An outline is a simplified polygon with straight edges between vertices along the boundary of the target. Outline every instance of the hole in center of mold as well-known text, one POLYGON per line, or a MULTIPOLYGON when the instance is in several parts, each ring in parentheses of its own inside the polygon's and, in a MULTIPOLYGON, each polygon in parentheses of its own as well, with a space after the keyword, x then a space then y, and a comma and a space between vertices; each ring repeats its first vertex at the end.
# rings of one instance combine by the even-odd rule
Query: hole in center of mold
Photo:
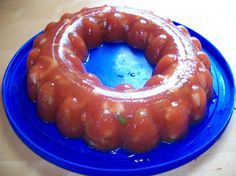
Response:
POLYGON ((115 87, 120 84, 125 83, 131 84, 134 88, 142 88, 148 79, 151 78, 154 67, 154 65, 150 64, 145 57, 143 50, 133 48, 125 43, 105 43, 99 47, 94 49, 90 49, 90 54, 88 58, 86 63, 84 63, 85 67, 87 71, 94 74, 99 77, 102 82, 105 86, 111 87, 115 87))

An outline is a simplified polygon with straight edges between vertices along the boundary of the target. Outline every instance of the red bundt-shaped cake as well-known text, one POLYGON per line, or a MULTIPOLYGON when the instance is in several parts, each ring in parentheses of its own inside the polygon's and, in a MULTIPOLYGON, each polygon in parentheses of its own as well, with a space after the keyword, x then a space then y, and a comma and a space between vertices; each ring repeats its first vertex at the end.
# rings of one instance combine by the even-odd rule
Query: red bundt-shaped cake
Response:
POLYGON ((37 102, 38 115, 47 122, 55 122, 60 132, 66 137, 79 138, 84 138, 88 144, 97 149, 108 150, 122 146, 134 152, 143 152, 152 148, 161 140, 173 141, 178 139, 186 133, 191 123, 204 117, 207 101, 212 95, 212 77, 210 71, 210 62, 208 56, 202 50, 201 43, 195 37, 191 37, 186 28, 182 26, 175 26, 171 20, 158 17, 152 13, 125 7, 117 7, 103 6, 94 8, 85 8, 77 13, 63 15, 58 22, 49 23, 42 34, 35 39, 33 47, 28 56, 27 64, 28 72, 28 93, 31 100, 37 102), (114 42, 126 42, 133 47, 143 49, 149 62, 156 65, 152 76, 146 83, 143 88, 137 89, 128 84, 121 84, 114 88, 104 86, 98 77, 86 71, 83 64, 88 56, 88 49, 97 47, 105 41, 114 42))

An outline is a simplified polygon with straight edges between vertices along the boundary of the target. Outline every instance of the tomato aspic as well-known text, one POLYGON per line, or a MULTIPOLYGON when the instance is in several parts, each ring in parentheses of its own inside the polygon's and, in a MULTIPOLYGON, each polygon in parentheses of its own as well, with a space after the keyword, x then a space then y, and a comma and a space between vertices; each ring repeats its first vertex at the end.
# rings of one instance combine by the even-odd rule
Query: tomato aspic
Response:
POLYGON ((64 14, 58 22, 49 23, 42 34, 35 39, 33 47, 28 56, 27 64, 28 80, 28 94, 32 101, 36 102, 39 115, 44 121, 55 122, 62 135, 73 138, 84 138, 90 146, 102 150, 110 150, 121 146, 131 151, 142 152, 152 149, 160 140, 173 141, 179 139, 187 132, 190 124, 203 118, 207 107, 207 101, 212 95, 212 77, 210 71, 210 62, 208 56, 202 49, 201 44, 197 38, 191 37, 186 28, 182 26, 175 26, 171 20, 159 17, 149 12, 126 7, 101 6, 103 7, 85 8, 74 14, 64 14), (115 42, 125 42, 133 47, 143 49, 149 62, 156 65, 152 76, 141 89, 137 89, 128 83, 121 84, 114 88, 104 86, 97 76, 87 72, 83 64, 86 60, 90 49, 100 46, 104 41, 115 42))

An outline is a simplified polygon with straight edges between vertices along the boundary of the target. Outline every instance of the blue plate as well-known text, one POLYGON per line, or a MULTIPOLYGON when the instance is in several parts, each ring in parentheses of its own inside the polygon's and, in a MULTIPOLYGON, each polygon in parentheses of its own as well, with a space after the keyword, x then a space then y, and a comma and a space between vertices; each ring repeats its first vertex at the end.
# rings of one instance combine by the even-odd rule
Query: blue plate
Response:
MULTIPOLYGON (((208 113, 203 121, 191 127, 189 132, 186 137, 171 144, 162 142, 151 151, 141 154, 133 153, 121 148, 108 152, 103 152, 92 149, 82 139, 67 139, 61 136, 54 124, 49 124, 40 120, 36 111, 36 105, 30 101, 27 95, 26 82, 26 58, 29 51, 31 50, 33 41, 36 36, 32 38, 22 46, 12 59, 5 73, 2 85, 2 95, 6 113, 11 124, 16 133, 23 142, 36 153, 45 159, 59 166, 72 171, 84 174, 95 175, 147 175, 164 172, 170 170, 186 163, 192 160, 208 149, 221 135, 228 123, 233 112, 234 100, 234 81, 230 68, 222 55, 212 44, 199 34, 190 29, 189 30, 192 36, 196 36, 202 43, 204 49, 210 57, 212 64, 211 70, 213 77, 213 81, 214 95, 208 105, 208 113)), ((109 86, 114 86, 124 81, 129 82, 137 87, 141 87, 147 79, 151 76, 152 66, 145 61, 143 53, 139 50, 131 49, 128 45, 120 43, 121 44, 105 44, 100 48, 91 51, 90 60, 85 65, 88 70, 102 77, 103 83, 109 86), (121 68, 117 67, 112 67, 117 63, 122 64, 122 60, 115 62, 116 59, 121 57, 122 54, 130 57, 131 61, 127 63, 121 68), (131 64, 139 69, 133 70, 128 70, 132 67, 125 66, 131 64), (142 77, 135 80, 137 75, 145 75, 142 77)))

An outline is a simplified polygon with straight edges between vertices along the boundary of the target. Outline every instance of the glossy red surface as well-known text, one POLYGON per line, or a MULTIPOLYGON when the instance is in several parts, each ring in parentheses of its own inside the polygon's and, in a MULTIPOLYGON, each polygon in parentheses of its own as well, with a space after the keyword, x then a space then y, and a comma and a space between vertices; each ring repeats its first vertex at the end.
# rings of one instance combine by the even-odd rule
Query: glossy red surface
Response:
POLYGON ((132 151, 141 152, 151 149, 160 139, 169 140, 176 140, 183 136, 187 130, 190 122, 199 120, 205 115, 206 97, 211 97, 212 87, 212 78, 209 71, 210 61, 206 54, 201 51, 201 43, 195 38, 190 36, 184 27, 177 27, 170 21, 147 12, 124 7, 117 7, 104 6, 88 9, 86 8, 75 14, 64 14, 57 23, 51 23, 45 28, 44 33, 37 38, 34 43, 34 49, 29 53, 27 65, 29 70, 28 79, 28 90, 30 98, 37 103, 39 113, 43 120, 51 122, 56 121, 58 127, 62 134, 71 137, 84 137, 89 144, 97 149, 106 150, 122 146, 132 151), (152 76, 142 89, 135 89, 130 85, 118 85, 116 89, 104 86, 96 76, 86 72, 82 62, 87 58, 89 48, 97 47, 105 41, 119 42, 124 41, 135 47, 144 49, 148 60, 156 66, 152 76))

